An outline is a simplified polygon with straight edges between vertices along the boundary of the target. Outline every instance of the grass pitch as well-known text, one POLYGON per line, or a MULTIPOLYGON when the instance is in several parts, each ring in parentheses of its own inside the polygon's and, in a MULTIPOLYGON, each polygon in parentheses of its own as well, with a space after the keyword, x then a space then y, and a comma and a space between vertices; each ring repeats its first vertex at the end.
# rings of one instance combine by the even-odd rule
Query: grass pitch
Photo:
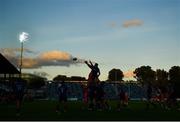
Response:
POLYGON ((16 115, 15 104, 8 104, 10 105, 4 104, 0 104, 0 120, 130 120, 128 121, 135 120, 164 120, 162 121, 169 120, 167 121, 174 120, 180 120, 180 111, 176 110, 164 110, 159 107, 161 106, 159 106, 155 109, 151 108, 150 110, 146 110, 145 107, 145 102, 139 101, 131 101, 129 102, 129 106, 127 108, 123 108, 121 111, 117 111, 116 108, 117 102, 115 101, 111 101, 109 102, 112 108, 110 111, 94 111, 82 110, 82 102, 80 101, 69 101, 68 104, 68 111, 64 113, 58 114, 55 111, 55 109, 57 101, 39 100, 38 101, 28 102, 24 102, 22 108, 21 115, 17 117, 16 115))

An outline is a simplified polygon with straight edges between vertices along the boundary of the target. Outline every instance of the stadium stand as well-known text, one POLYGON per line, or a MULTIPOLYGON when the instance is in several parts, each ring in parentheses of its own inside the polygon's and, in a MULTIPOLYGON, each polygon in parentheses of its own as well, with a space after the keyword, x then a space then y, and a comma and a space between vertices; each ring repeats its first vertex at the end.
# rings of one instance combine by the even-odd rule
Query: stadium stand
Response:
MULTIPOLYGON (((80 84, 78 83, 70 82, 66 82, 67 88, 68 89, 67 93, 68 99, 73 100, 81 100, 83 95, 82 88, 80 84)), ((57 95, 57 84, 59 83, 51 82, 53 83, 49 83, 47 88, 48 92, 48 95, 49 99, 54 100, 56 100, 58 96, 57 95)))
MULTIPOLYGON (((146 98, 146 87, 142 87, 139 85, 135 83, 104 83, 105 98, 108 99, 117 99, 120 97, 118 96, 121 90, 128 93, 129 99, 134 100, 139 100, 145 98, 146 98)), ((58 96, 57 95, 57 88, 58 84, 57 82, 53 82, 51 81, 43 88, 35 90, 31 89, 28 89, 28 93, 31 94, 32 97, 36 99, 44 99, 57 100, 58 96)), ((67 95, 69 100, 82 100, 83 94, 83 90, 81 84, 77 82, 65 82, 67 86, 68 92, 67 90, 67 95)), ((0 88, 1 94, 5 92, 9 92, 13 89, 6 84, 0 84, 0 88)))
MULTIPOLYGON (((145 98, 146 96, 144 90, 146 90, 139 85, 134 83, 118 84, 120 83, 106 83, 104 84, 105 98, 108 99, 117 99, 120 97, 118 96, 120 91, 123 90, 123 91, 128 93, 129 98, 133 100, 136 99, 136 100, 139 99, 145 98)), ((68 89, 68 94, 67 92, 68 98, 68 99, 73 100, 82 100, 83 92, 81 91, 83 91, 80 83, 70 82, 66 82, 68 89)), ((57 98, 57 90, 56 92, 57 87, 57 83, 53 82, 52 82, 50 83, 49 83, 47 88, 48 94, 48 98, 52 100, 58 99, 57 98)))

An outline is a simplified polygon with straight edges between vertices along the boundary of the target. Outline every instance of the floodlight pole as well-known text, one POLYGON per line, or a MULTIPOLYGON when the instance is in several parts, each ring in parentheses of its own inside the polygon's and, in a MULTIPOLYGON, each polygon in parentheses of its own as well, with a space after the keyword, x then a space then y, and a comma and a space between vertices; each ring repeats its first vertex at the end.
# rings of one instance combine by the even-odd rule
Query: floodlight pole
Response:
POLYGON ((23 61, 22 63, 23 58, 22 60, 23 56, 23 40, 21 43, 21 48, 20 61, 20 77, 22 77, 22 70, 21 72, 22 68, 22 65, 23 61))

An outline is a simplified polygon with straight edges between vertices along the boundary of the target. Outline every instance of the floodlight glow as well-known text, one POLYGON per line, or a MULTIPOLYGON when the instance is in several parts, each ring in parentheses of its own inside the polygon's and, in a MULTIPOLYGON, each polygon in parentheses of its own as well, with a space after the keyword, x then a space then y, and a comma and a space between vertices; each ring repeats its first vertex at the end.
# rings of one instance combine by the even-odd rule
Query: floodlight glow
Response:
POLYGON ((20 32, 19 39, 21 43, 27 41, 29 38, 29 34, 26 32, 22 32, 21 34, 20 32))

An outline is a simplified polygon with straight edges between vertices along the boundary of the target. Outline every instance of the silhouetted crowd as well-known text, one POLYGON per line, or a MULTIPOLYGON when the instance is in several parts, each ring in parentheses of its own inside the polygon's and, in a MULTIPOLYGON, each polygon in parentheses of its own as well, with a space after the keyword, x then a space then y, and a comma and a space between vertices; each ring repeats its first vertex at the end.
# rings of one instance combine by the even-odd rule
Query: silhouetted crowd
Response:
POLYGON ((168 109, 175 108, 179 109, 179 106, 177 98, 178 98, 178 97, 175 90, 173 86, 171 86, 164 88, 165 87, 161 88, 153 86, 150 82, 147 86, 147 92, 146 90, 147 98, 146 109, 149 109, 151 105, 154 108, 158 107, 156 106, 159 105, 164 109, 168 109), (154 93, 153 95, 153 88, 155 92, 154 93))

